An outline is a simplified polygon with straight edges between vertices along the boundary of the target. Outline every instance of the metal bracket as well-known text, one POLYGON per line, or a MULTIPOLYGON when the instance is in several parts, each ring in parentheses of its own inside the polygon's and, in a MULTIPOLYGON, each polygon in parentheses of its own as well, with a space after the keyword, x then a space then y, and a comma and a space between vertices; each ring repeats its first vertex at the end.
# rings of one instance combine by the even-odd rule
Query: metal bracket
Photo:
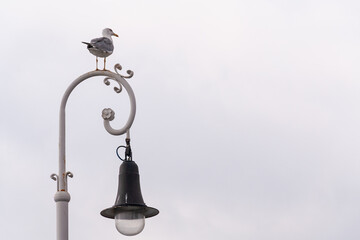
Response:
MULTIPOLYGON (((59 184, 59 176, 56 174, 54 173, 50 175, 50 178, 57 182, 57 191, 60 191, 59 184)), ((65 180, 66 184, 65 185, 65 189, 61 190, 61 191, 65 190, 63 191, 67 191, 67 177, 73 178, 73 173, 72 173, 68 171, 69 172, 66 172, 65 176, 65 180)))

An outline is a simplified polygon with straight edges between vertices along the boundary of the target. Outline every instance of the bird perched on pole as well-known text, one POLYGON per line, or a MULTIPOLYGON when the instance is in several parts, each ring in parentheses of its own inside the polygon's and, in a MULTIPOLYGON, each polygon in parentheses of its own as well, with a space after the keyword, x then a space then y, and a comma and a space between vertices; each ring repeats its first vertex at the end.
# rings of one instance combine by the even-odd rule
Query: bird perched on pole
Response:
POLYGON ((112 36, 118 37, 118 35, 113 32, 110 28, 105 28, 102 32, 103 37, 92 39, 90 43, 85 42, 81 42, 87 45, 87 50, 88 48, 89 52, 96 56, 96 70, 100 70, 98 68, 98 57, 103 58, 104 58, 104 69, 102 70, 106 70, 106 57, 110 56, 112 53, 114 49, 113 40, 112 41, 112 36))

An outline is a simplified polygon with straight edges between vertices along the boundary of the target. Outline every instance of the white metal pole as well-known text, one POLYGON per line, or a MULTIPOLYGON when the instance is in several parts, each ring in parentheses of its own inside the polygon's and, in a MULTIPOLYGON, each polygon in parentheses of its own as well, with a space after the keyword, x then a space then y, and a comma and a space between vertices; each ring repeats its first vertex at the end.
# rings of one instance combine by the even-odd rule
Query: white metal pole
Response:
POLYGON ((68 238, 68 204, 70 200, 70 194, 67 192, 58 191, 55 195, 54 199, 56 203, 56 212, 57 220, 56 224, 57 232, 57 239, 60 240, 67 240, 68 238))

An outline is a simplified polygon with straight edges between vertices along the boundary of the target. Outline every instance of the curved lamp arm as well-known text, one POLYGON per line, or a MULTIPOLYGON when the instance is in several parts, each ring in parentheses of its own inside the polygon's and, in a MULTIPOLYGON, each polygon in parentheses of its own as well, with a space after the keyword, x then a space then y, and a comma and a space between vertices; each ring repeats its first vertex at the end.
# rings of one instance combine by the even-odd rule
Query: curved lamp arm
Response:
POLYGON ((122 69, 121 64, 115 64, 115 73, 110 71, 93 71, 83 74, 72 82, 65 92, 62 99, 60 108, 59 141, 59 170, 58 174, 52 174, 50 177, 57 182, 57 191, 54 197, 56 203, 57 229, 57 240, 68 240, 68 204, 70 200, 70 195, 67 190, 67 177, 73 177, 72 172, 66 172, 65 147, 65 110, 67 101, 74 88, 82 82, 93 77, 100 76, 105 76, 104 82, 106 85, 110 85, 110 80, 116 81, 120 87, 114 87, 115 93, 121 93, 123 86, 126 90, 130 100, 130 112, 128 120, 121 129, 115 129, 111 127, 110 123, 115 117, 115 112, 109 108, 102 110, 102 116, 104 120, 104 126, 107 132, 113 135, 120 135, 126 133, 129 138, 129 130, 134 120, 136 111, 136 100, 132 89, 125 78, 131 78, 134 73, 130 70, 127 71, 127 76, 122 75, 117 71, 122 69))
MULTIPOLYGON (((125 76, 121 74, 117 71, 122 69, 121 64, 116 64, 114 68, 116 73, 109 71, 92 71, 84 74, 80 76, 72 82, 65 92, 62 99, 60 109, 59 141, 59 173, 56 179, 58 182, 58 191, 67 191, 67 176, 71 176, 66 172, 65 149, 65 110, 67 101, 70 95, 77 85, 84 81, 93 77, 100 76, 106 77, 103 82, 107 85, 111 85, 110 84, 109 80, 113 80, 117 82, 120 86, 114 88, 115 92, 120 93, 124 87, 128 94, 130 102, 130 112, 129 117, 127 121, 124 126, 120 129, 115 129, 111 127, 110 123, 115 117, 115 113, 111 108, 107 108, 102 111, 102 116, 104 120, 104 126, 107 132, 113 135, 121 135, 128 132, 134 120, 136 111, 136 102, 134 93, 131 87, 125 78, 130 78, 133 76, 133 72, 130 70, 126 71, 129 75, 125 76)), ((53 180, 56 177, 52 177, 53 180)))

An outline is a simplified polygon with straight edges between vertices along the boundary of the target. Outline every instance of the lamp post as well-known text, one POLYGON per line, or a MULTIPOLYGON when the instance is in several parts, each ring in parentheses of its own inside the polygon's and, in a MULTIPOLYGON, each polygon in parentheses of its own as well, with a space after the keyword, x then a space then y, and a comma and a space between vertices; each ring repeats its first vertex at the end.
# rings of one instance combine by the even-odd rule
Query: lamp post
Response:
POLYGON ((105 77, 104 82, 106 85, 110 85, 110 80, 117 82, 119 86, 114 88, 116 93, 120 93, 124 87, 127 92, 130 102, 130 113, 127 121, 121 129, 115 129, 111 127, 110 122, 115 118, 115 112, 109 108, 102 110, 102 116, 104 120, 104 126, 107 132, 113 135, 121 135, 126 133, 126 146, 120 146, 116 152, 119 157, 118 151, 120 147, 125 147, 125 159, 119 158, 124 161, 121 165, 119 175, 119 185, 118 192, 114 206, 101 212, 102 216, 115 219, 115 224, 118 231, 123 234, 128 236, 135 235, 141 232, 144 226, 144 218, 152 217, 160 213, 157 209, 146 206, 142 198, 140 187, 138 168, 136 164, 132 159, 130 143, 130 128, 134 120, 136 111, 136 100, 132 89, 129 84, 125 79, 133 77, 133 72, 129 69, 126 76, 119 73, 122 68, 120 64, 116 64, 114 68, 115 72, 104 70, 103 71, 97 70, 86 73, 80 76, 72 82, 65 92, 62 99, 60 108, 59 143, 59 172, 50 176, 53 180, 57 181, 57 191, 55 195, 57 222, 56 226, 57 230, 57 240, 68 240, 68 204, 70 200, 70 195, 68 191, 67 177, 73 177, 72 172, 66 171, 65 150, 65 110, 67 101, 74 88, 82 82, 91 78, 99 76, 105 77))

